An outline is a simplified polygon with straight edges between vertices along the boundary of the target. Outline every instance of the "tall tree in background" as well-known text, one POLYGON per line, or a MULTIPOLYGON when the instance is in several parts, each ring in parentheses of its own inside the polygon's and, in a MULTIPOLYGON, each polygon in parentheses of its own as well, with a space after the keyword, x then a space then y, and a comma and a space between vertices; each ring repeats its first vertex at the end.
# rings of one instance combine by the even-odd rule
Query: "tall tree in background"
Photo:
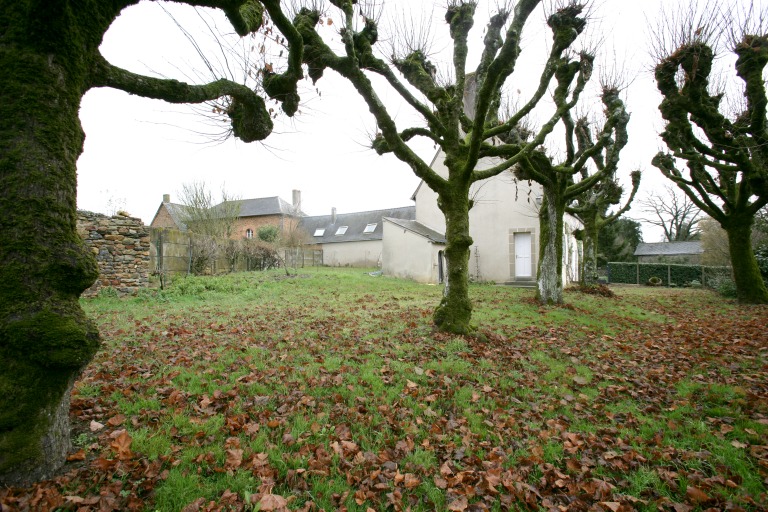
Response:
MULTIPOLYGON (((604 107, 605 121, 593 141, 586 119, 573 120, 570 112, 576 105, 580 94, 589 78, 589 73, 581 73, 575 87, 569 95, 570 84, 579 69, 588 68, 591 73, 592 57, 583 53, 581 63, 572 63, 557 76, 558 84, 554 94, 555 103, 562 112, 560 119, 564 127, 566 154, 560 162, 556 162, 542 150, 537 150, 529 157, 522 160, 515 172, 519 178, 532 180, 542 184, 544 196, 540 211, 540 250, 537 281, 537 297, 542 303, 559 304, 563 299, 563 237, 564 215, 569 204, 580 199, 586 202, 589 195, 606 196, 600 202, 607 201, 609 189, 613 188, 621 151, 628 141, 626 128, 629 118, 617 88, 607 85, 603 87, 602 100, 604 107)), ((598 234, 593 230, 592 235, 596 239, 598 234)))
POLYGON ((447 281, 443 297, 434 314, 434 322, 440 330, 465 334, 472 330, 470 323, 472 308, 468 293, 469 255, 472 242, 469 229, 470 189, 473 183, 492 177, 518 164, 539 147, 571 105, 568 101, 558 104, 539 130, 527 141, 514 136, 520 122, 537 106, 556 76, 559 89, 564 91, 586 80, 592 60, 585 55, 571 61, 568 50, 584 28, 581 2, 567 1, 558 3, 559 8, 549 15, 547 22, 552 32, 552 45, 536 90, 508 120, 500 121, 498 115, 503 88, 514 70, 521 51, 520 41, 523 29, 540 0, 520 0, 510 9, 503 7, 488 20, 479 63, 473 72, 468 72, 468 36, 475 20, 476 1, 460 0, 448 2, 445 17, 452 42, 452 59, 446 67, 450 76, 438 77, 438 67, 428 60, 427 42, 418 40, 418 27, 402 37, 407 43, 404 53, 392 55, 391 65, 376 56, 373 49, 380 37, 375 11, 354 0, 331 0, 342 13, 341 37, 344 50, 338 54, 315 31, 322 17, 318 10, 302 9, 293 20, 296 32, 304 41, 304 56, 310 78, 317 81, 329 67, 348 80, 365 101, 377 123, 379 132, 372 145, 379 154, 392 153, 402 161, 438 195, 438 205, 446 219, 446 239, 447 281), (422 125, 400 129, 379 98, 370 75, 379 75, 422 117, 422 125), (407 144, 416 137, 426 137, 444 152, 447 176, 440 175, 407 144), (400 80, 395 70, 399 71, 412 88, 400 80), (362 15, 363 22, 357 27, 358 15, 362 15))
POLYGON ((664 241, 671 242, 689 241, 697 239, 699 235, 699 223, 701 219, 701 210, 687 195, 681 194, 675 186, 665 185, 663 194, 657 191, 649 192, 647 196, 638 202, 641 211, 647 215, 641 221, 662 228, 664 235, 664 241))
POLYGON ((221 201, 216 203, 209 188, 202 182, 183 183, 179 196, 180 204, 184 206, 180 211, 182 221, 190 232, 194 234, 191 240, 191 260, 190 267, 192 272, 198 275, 204 273, 211 261, 216 259, 223 248, 230 260, 236 259, 236 244, 227 243, 233 234, 234 227, 240 212, 240 199, 232 196, 223 187, 221 193, 221 201))
POLYGON ((666 124, 661 135, 670 152, 654 156, 653 164, 688 196, 694 204, 719 223, 727 234, 738 300, 744 303, 768 303, 768 293, 750 243, 756 213, 768 203, 768 148, 767 115, 768 99, 763 75, 768 61, 768 13, 756 13, 754 3, 741 13, 730 3, 727 8, 709 3, 699 10, 695 1, 689 9, 658 30, 657 38, 655 78, 663 99, 659 107, 666 124), (726 90, 714 91, 710 80, 716 55, 722 48, 723 33, 730 50, 736 55, 735 71, 743 86, 738 104, 724 102, 726 90), (687 170, 680 169, 681 162, 685 163, 687 170))
MULTIPOLYGON (((177 103, 200 103, 226 96, 231 98, 226 112, 232 123, 232 134, 246 142, 264 139, 272 131, 272 121, 263 98, 248 86, 221 78, 199 86, 139 75, 112 65, 98 51, 104 34, 122 10, 139 0, 61 0, 55 1, 19 0, 0 3, 0 162, 0 368, 0 485, 22 483, 50 476, 63 463, 69 446, 69 393, 76 376, 99 348, 99 334, 78 305, 78 295, 95 281, 98 272, 95 260, 76 233, 76 160, 82 151, 84 136, 78 117, 81 98, 92 87, 112 87, 132 94, 177 103)), ((240 37, 259 30, 265 7, 276 26, 286 21, 276 0, 178 0, 189 5, 223 9, 240 37)), ((291 116, 299 106, 295 83, 300 77, 300 47, 291 50, 287 72, 271 78, 269 94, 283 102, 285 112, 291 116)))
POLYGON ((642 229, 642 225, 638 221, 622 217, 612 223, 603 225, 598 236, 600 241, 598 255, 598 262, 601 267, 609 262, 625 262, 636 261, 634 253, 639 243, 643 242, 642 229))
MULTIPOLYGON (((606 179, 584 193, 566 208, 566 212, 578 218, 584 226, 580 237, 583 244, 583 255, 581 263, 580 282, 581 286, 589 286, 597 283, 598 256, 600 247, 600 233, 609 225, 616 221, 629 209, 639 187, 641 175, 640 171, 632 171, 631 176, 632 188, 624 205, 614 211, 608 212, 611 207, 620 204, 622 195, 624 191, 617 179, 606 179)), ((604 164, 598 160, 598 168, 604 164)))

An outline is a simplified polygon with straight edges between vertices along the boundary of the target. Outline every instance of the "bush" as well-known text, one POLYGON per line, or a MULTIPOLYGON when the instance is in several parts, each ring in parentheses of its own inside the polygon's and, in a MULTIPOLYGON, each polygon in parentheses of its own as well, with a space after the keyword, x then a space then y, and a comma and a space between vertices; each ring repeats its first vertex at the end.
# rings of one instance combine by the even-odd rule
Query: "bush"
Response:
POLYGON ((654 276, 653 276, 648 279, 647 284, 647 285, 652 286, 658 286, 662 285, 663 282, 661 278, 654 276))
POLYGON ((768 282, 768 244, 765 244, 758 247, 755 251, 755 256, 757 260, 758 266, 762 275, 764 281, 768 282))
POLYGON ((735 283, 730 275, 722 275, 712 279, 710 282, 710 286, 722 296, 728 298, 736 298, 737 296, 735 283))
POLYGON ((269 243, 274 243, 278 239, 279 235, 279 230, 276 226, 269 225, 260 227, 257 232, 258 239, 264 242, 269 243))

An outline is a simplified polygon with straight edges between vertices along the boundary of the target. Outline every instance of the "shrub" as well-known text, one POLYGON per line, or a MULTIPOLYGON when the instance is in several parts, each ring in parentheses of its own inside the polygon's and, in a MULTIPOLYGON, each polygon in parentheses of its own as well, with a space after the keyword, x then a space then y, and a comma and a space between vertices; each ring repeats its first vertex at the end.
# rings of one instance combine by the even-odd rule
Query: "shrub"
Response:
POLYGON ((730 275, 723 275, 713 278, 710 282, 710 286, 720 294, 724 297, 729 298, 736 298, 737 296, 735 283, 730 275))
POLYGON ((768 283, 768 244, 764 244, 755 249, 755 256, 757 260, 758 266, 762 275, 763 279, 768 283))
POLYGON ((278 239, 279 235, 279 230, 276 226, 269 225, 260 227, 257 232, 258 239, 264 242, 269 243, 274 243, 278 239))

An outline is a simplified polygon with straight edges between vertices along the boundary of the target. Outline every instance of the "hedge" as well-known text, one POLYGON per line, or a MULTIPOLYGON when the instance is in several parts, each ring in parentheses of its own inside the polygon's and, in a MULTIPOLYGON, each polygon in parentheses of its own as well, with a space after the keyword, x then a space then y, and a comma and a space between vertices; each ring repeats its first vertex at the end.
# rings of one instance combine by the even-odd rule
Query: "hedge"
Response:
POLYGON ((705 286, 712 280, 725 275, 729 276, 731 271, 730 267, 656 263, 609 262, 607 269, 608 283, 646 284, 651 277, 658 277, 664 286, 672 285, 683 286, 695 281, 705 286))

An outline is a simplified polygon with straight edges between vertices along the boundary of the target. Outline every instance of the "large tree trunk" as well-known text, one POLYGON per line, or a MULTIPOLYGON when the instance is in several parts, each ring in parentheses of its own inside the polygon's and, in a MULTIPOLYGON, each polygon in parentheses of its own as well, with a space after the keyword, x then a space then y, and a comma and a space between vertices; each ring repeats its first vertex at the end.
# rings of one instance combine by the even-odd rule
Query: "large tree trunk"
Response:
MULTIPOLYGON (((34 27, 40 34, 27 36, 35 41, 19 40, 21 27, 0 31, 0 68, 4 70, 0 90, 0 369, 0 484, 21 484, 48 477, 64 463, 69 446, 69 393, 76 376, 100 346, 97 330, 86 318, 78 303, 79 294, 93 283, 98 273, 95 259, 86 250, 76 231, 76 159, 81 152, 84 138, 78 118, 80 99, 87 86, 87 71, 82 55, 79 60, 65 57, 43 39, 49 26, 34 27)), ((72 52, 85 52, 87 45, 68 40, 72 52)), ((0 13, 6 22, 12 3, 6 3, 0 13)), ((53 6, 46 14, 53 19, 59 6, 53 6)))
POLYGON ((537 281, 537 299, 544 304, 561 304, 563 300, 563 282, 562 278, 563 264, 563 221, 565 210, 565 205, 558 201, 555 194, 544 189, 544 199, 540 213, 540 252, 537 281))
POLYGON ((598 281, 597 265, 597 253, 599 228, 596 219, 591 219, 583 218, 584 228, 584 235, 582 240, 583 248, 583 255, 580 282, 581 286, 591 286, 596 285, 598 281))
POLYGON ((768 293, 752 248, 751 234, 754 217, 746 215, 742 216, 734 215, 728 218, 728 222, 722 225, 728 235, 729 249, 738 299, 740 303, 751 304, 768 304, 768 293))
POLYGON ((434 313, 433 320, 439 330, 459 334, 468 334, 473 330, 470 324, 472 307, 469 296, 469 270, 470 248, 473 242, 469 232, 469 216, 468 191, 460 191, 454 194, 455 201, 444 197, 438 202, 446 218, 446 239, 447 243, 445 254, 447 266, 447 278, 442 299, 434 313))

